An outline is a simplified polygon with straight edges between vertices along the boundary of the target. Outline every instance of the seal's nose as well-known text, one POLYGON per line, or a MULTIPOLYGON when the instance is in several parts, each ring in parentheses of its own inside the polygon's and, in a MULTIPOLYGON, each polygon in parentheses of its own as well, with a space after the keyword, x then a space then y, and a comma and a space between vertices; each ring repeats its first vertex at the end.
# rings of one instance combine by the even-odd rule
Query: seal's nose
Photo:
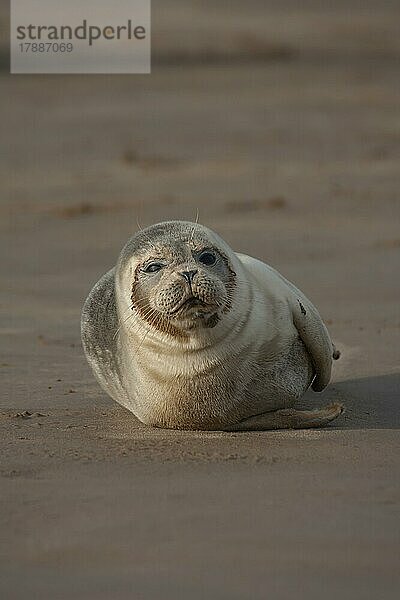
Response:
POLYGON ((195 270, 188 271, 184 271, 180 272, 180 275, 191 285, 192 282, 194 277, 197 273, 198 272, 196 268, 195 270))

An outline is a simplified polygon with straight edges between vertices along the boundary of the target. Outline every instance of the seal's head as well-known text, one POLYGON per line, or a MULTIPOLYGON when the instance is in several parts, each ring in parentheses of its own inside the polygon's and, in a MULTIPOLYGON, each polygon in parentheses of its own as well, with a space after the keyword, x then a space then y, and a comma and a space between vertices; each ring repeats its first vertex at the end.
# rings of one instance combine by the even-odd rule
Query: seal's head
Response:
POLYGON ((124 247, 117 266, 117 280, 124 295, 123 304, 135 312, 140 320, 155 329, 178 338, 184 338, 191 332, 214 328, 231 311, 234 293, 237 283, 237 273, 236 256, 226 243, 213 232, 199 224, 177 221, 171 221, 154 225, 137 233, 124 247))

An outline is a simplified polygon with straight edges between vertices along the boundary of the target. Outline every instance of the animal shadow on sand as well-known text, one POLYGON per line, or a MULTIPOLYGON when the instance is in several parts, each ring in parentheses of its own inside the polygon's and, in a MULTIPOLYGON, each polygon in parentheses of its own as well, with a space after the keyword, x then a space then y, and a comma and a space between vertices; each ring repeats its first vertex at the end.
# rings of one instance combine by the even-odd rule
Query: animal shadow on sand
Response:
POLYGON ((332 423, 328 428, 339 429, 400 429, 400 373, 355 379, 331 383, 321 396, 308 391, 300 403, 302 407, 309 408, 320 406, 334 402, 341 402, 345 407, 345 413, 332 423))

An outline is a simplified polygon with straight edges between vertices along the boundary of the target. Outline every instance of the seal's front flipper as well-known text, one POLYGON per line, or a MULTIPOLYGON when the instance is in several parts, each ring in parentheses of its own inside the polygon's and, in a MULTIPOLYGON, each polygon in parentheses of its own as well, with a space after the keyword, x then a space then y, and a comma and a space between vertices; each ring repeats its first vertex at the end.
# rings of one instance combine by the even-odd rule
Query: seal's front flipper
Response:
POLYGON ((285 409, 253 416, 238 423, 223 429, 226 431, 249 431, 262 430, 295 429, 318 428, 326 425, 344 412, 344 406, 338 403, 335 403, 321 409, 307 410, 285 409))
POLYGON ((293 284, 285 278, 277 271, 267 266, 267 268, 270 272, 274 273, 277 278, 286 285, 287 298, 292 314, 293 323, 312 360, 315 372, 315 377, 312 383, 312 389, 317 392, 321 391, 328 385, 331 376, 332 360, 338 358, 340 354, 335 350, 328 331, 320 316, 318 311, 308 298, 293 284))
POLYGON ((307 298, 300 292, 291 298, 290 297, 292 312, 293 322, 312 360, 315 371, 315 378, 312 384, 313 391, 321 391, 328 385, 331 376, 332 360, 336 353, 328 332, 317 310, 307 298))

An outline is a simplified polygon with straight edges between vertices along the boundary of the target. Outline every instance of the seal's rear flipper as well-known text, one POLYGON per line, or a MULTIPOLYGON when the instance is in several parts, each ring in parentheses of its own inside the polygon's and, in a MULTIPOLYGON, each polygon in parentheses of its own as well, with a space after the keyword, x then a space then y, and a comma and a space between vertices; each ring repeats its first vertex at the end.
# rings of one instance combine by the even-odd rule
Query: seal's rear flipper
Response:
POLYGON ((275 430, 282 429, 301 429, 322 427, 326 425, 344 412, 344 406, 338 403, 335 403, 321 409, 307 410, 285 409, 253 416, 238 423, 223 429, 227 431, 275 430))

